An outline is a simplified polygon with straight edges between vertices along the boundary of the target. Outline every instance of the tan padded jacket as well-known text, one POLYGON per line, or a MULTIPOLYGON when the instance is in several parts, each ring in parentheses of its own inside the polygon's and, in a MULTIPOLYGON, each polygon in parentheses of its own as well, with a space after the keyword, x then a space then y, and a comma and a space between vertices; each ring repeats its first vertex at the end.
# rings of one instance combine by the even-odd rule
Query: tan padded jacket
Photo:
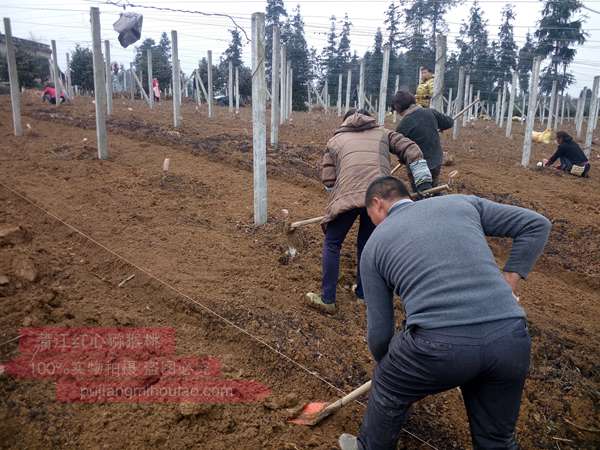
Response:
POLYGON ((321 174, 322 181, 325 186, 332 189, 330 193, 330 200, 327 206, 322 224, 326 224, 342 213, 351 209, 365 207, 364 203, 366 191, 370 183, 376 178, 390 174, 390 152, 396 155, 401 163, 406 165, 423 158, 422 152, 415 143, 401 134, 384 128, 377 125, 375 118, 356 113, 347 118, 329 141, 322 159, 321 174))

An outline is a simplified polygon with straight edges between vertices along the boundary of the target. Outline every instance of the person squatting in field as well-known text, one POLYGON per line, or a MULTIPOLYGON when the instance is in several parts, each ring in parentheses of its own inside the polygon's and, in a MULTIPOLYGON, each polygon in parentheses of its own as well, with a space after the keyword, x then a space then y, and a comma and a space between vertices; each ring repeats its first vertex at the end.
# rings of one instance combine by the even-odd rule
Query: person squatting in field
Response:
MULTIPOLYGON (((42 101, 45 102, 47 101, 52 104, 56 104, 56 91, 55 87, 50 84, 47 84, 42 92, 42 101)), ((64 103, 65 102, 65 98, 64 93, 61 92, 60 99, 60 103, 64 103)))
POLYGON ((332 314, 336 311, 336 289, 338 279, 341 247, 356 218, 360 218, 357 242, 357 280, 355 295, 360 299, 364 298, 360 274, 360 259, 363 248, 374 228, 365 210, 364 196, 370 182, 381 176, 390 174, 390 152, 396 155, 401 163, 406 165, 408 172, 414 181, 416 192, 432 188, 432 177, 419 147, 412 141, 401 134, 378 126, 376 120, 365 110, 351 110, 346 113, 341 126, 327 144, 327 148, 322 159, 322 182, 330 192, 330 198, 322 224, 325 234, 322 256, 322 284, 321 295, 314 293, 307 293, 306 298, 310 306, 332 314))
POLYGON ((368 346, 376 362, 367 409, 357 438, 348 434, 340 436, 341 449, 395 449, 410 406, 426 396, 460 387, 467 412, 474 449, 518 449, 514 434, 524 384, 529 367, 531 343, 525 313, 515 293, 519 280, 527 277, 546 244, 551 227, 550 221, 540 214, 524 208, 499 204, 476 196, 450 195, 412 202, 406 187, 400 180, 389 176, 376 179, 367 189, 365 203, 368 214, 376 227, 364 249, 361 260, 361 274, 367 310, 368 346), (510 255, 502 272, 498 267, 485 236, 509 237, 513 240, 510 255), (401 298, 405 314, 404 330, 395 332, 394 293, 401 298))
POLYGON ((558 131, 556 134, 556 140, 558 147, 554 154, 548 160, 544 160, 544 164, 547 168, 551 166, 558 160, 560 163, 558 169, 576 176, 587 178, 591 167, 588 159, 580 147, 566 131, 558 131))
MULTIPOLYGON (((398 91, 392 99, 392 107, 400 116, 400 121, 395 130, 415 142, 422 151, 432 175, 433 181, 433 186, 437 186, 440 176, 443 159, 443 153, 441 145, 439 132, 452 128, 454 124, 453 118, 430 108, 425 108, 415 103, 415 97, 410 93, 406 91, 398 91)), ((409 178, 414 189, 413 178, 409 178)))

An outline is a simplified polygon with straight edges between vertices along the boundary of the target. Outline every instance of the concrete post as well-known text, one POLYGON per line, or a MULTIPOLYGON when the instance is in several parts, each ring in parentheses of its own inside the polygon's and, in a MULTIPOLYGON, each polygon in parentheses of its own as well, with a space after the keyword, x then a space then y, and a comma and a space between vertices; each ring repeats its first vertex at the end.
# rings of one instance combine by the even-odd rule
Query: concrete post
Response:
POLYGON ((281 104, 280 111, 280 124, 284 124, 286 120, 287 96, 287 87, 286 83, 287 79, 287 48, 285 44, 281 44, 280 51, 280 67, 278 68, 280 76, 280 88, 281 96, 280 100, 281 104))
POLYGON ((176 29, 171 31, 172 49, 172 75, 173 97, 173 107, 174 127, 177 128, 181 126, 181 80, 180 61, 178 57, 178 38, 176 29))
POLYGON ((521 164, 523 167, 527 167, 530 161, 532 142, 532 135, 535 118, 535 109, 538 90, 540 66, 543 58, 540 56, 534 57, 532 72, 527 119, 523 147, 522 159, 521 164))
POLYGON ((208 117, 211 118, 213 117, 213 106, 214 102, 213 85, 213 76, 212 55, 212 51, 208 49, 207 54, 207 81, 208 87, 207 85, 208 101, 208 117))
MULTIPOLYGON (((454 108, 455 113, 458 113, 462 109, 462 105, 465 85, 464 81, 465 77, 465 68, 461 66, 459 69, 459 75, 457 91, 457 95, 454 108)), ((461 120, 462 119, 458 118, 454 121, 453 134, 453 140, 457 139, 459 135, 461 120)))
POLYGON ((575 118, 576 126, 577 138, 580 139, 581 137, 583 126, 583 119, 587 94, 587 87, 584 87, 581 92, 579 98, 577 102, 577 109, 575 118))
POLYGON ((238 115, 240 110, 240 101, 239 80, 239 67, 235 67, 235 101, 236 115, 238 115))
POLYGON ((358 97, 358 109, 363 109, 365 102, 365 63, 364 59, 361 59, 360 64, 359 78, 358 97))
POLYGON ((517 92, 517 84, 518 76, 516 71, 513 71, 512 76, 510 95, 510 100, 508 112, 506 131, 506 137, 509 138, 511 137, 512 129, 512 119, 515 103, 517 92))
POLYGON ((387 92, 389 72, 389 68, 391 49, 389 45, 384 45, 383 52, 383 57, 382 74, 380 82, 380 87, 378 107, 378 123, 384 126, 386 109, 387 99, 387 92))
POLYGON ((13 127, 15 136, 23 136, 21 113, 21 92, 20 92, 14 45, 12 35, 11 23, 9 18, 3 18, 7 51, 6 52, 10 89, 13 127))
MULTIPOLYGON (((149 47, 147 50, 147 59, 148 85, 148 89, 149 105, 152 110, 154 102, 153 85, 152 87, 153 81, 153 73, 152 56, 152 52, 149 47)), ((197 95, 197 100, 199 103, 199 95, 197 95)))
POLYGON ((504 122, 506 115, 507 101, 508 87, 506 82, 504 82, 503 85, 502 97, 501 110, 499 125, 500 129, 504 126, 504 122))
POLYGON ((443 95, 444 91, 444 81, 446 57, 447 41, 446 36, 438 33, 436 37, 436 49, 435 72, 433 95, 431 101, 432 108, 433 108, 440 112, 444 111, 443 95))
POLYGON ((278 146, 279 138, 280 108, 280 98, 279 87, 281 46, 280 37, 280 31, 278 25, 274 25, 273 28, 271 76, 271 132, 270 136, 271 146, 275 148, 278 146))
POLYGON ((547 121, 547 127, 545 128, 552 129, 553 127, 553 123, 554 115, 556 110, 555 106, 556 102, 557 88, 557 80, 554 80, 552 84, 552 88, 550 100, 549 111, 547 121))
POLYGON ((292 61, 288 60, 288 77, 287 81, 288 87, 288 97, 287 95, 288 100, 287 119, 291 119, 292 114, 293 110, 293 70, 291 66, 291 62, 292 61))
POLYGON ((101 35, 100 14, 99 8, 95 7, 90 8, 92 32, 94 83, 95 104, 98 159, 105 160, 109 158, 108 148, 106 122, 107 107, 106 104, 106 81, 105 77, 106 73, 105 66, 103 61, 101 35))
POLYGON ((229 112, 233 114, 234 108, 233 81, 234 76, 233 75, 233 63, 230 59, 228 68, 229 70, 228 76, 228 80, 229 112))
MULTIPOLYGON (((395 84, 394 97, 399 90, 399 87, 400 75, 396 75, 395 82, 395 84)), ((397 123, 397 113, 394 109, 393 116, 393 122, 396 123, 397 123)))
POLYGON ((112 71, 110 53, 110 43, 108 39, 104 41, 105 48, 105 52, 106 78, 107 104, 107 114, 112 116, 113 108, 113 94, 112 75, 112 71))
POLYGON ((592 96, 589 110, 584 150, 585 155, 589 158, 591 153, 593 133, 597 117, 598 102, 598 98, 600 86, 600 76, 596 76, 593 81, 592 96))
POLYGON ((58 57, 57 52, 56 41, 51 39, 52 57, 52 73, 54 84, 56 95, 56 101, 55 105, 58 106, 60 105, 61 90, 59 80, 60 74, 57 61, 58 57))
POLYGON ((339 118, 342 114, 342 91, 343 75, 344 74, 340 73, 338 79, 338 87, 337 108, 337 114, 339 118))
POLYGON ((348 70, 346 85, 345 107, 345 113, 349 112, 350 106, 351 93, 352 83, 352 70, 348 70))
POLYGON ((258 226, 267 223, 267 181, 266 158, 266 96, 265 55, 265 13, 253 13, 251 21, 252 25, 252 112, 253 138, 253 173, 254 195, 254 223, 258 226))
MULTIPOLYGON (((469 94, 470 78, 470 74, 467 73, 465 76, 465 80, 463 90, 463 97, 464 95, 463 104, 465 108, 469 103, 469 94)), ((467 114, 462 115, 462 124, 464 128, 467 124, 467 114)))

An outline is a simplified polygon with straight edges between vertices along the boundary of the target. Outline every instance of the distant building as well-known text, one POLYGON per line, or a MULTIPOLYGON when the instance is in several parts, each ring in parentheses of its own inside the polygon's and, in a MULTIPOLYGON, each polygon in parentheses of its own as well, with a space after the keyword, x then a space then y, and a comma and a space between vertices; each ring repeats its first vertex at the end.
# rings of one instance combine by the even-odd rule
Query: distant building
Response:
MULTIPOLYGON (((25 51, 35 57, 51 58, 52 53, 51 49, 49 45, 30 40, 13 37, 13 41, 15 45, 15 47, 25 51)), ((6 57, 6 39, 4 34, 0 33, 0 56, 4 58, 6 57)))

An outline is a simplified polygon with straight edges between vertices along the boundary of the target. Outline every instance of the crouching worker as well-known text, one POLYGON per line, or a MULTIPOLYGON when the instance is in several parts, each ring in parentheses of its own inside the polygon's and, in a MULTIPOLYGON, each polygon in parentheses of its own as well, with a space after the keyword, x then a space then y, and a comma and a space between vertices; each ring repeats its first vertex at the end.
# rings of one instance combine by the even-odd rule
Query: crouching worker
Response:
POLYGON ((520 279, 526 278, 543 250, 551 228, 550 222, 543 216, 530 210, 496 203, 475 196, 451 195, 412 202, 403 183, 391 176, 374 180, 367 190, 365 202, 369 216, 377 226, 363 252, 361 270, 367 313, 369 348, 377 363, 367 408, 358 438, 345 434, 340 437, 341 449, 395 449, 410 406, 415 402, 429 395, 460 387, 467 412, 474 449, 518 449, 514 434, 524 384, 529 367, 531 343, 524 311, 514 293, 520 279), (485 236, 512 237, 512 249, 503 271, 499 270, 485 236), (395 293, 402 299, 405 312, 405 329, 395 333, 393 299, 395 293))
MULTIPOLYGON (((56 104, 57 99, 56 98, 56 90, 52 85, 48 84, 48 86, 47 84, 42 92, 42 101, 45 102, 47 101, 52 104, 56 104)), ((64 93, 61 93, 60 100, 58 101, 62 104, 65 100, 64 93)))
MULTIPOLYGON (((443 160, 443 153, 440 141, 440 131, 444 131, 453 127, 454 123, 453 118, 430 108, 425 108, 415 103, 415 97, 407 91, 398 91, 393 98, 392 103, 392 108, 400 115, 401 119, 396 130, 416 143, 422 151, 432 175, 433 181, 433 186, 437 186, 441 171, 443 160)), ((414 181, 409 176, 411 183, 414 181)))
POLYGON ((569 134, 563 131, 558 131, 556 134, 556 140, 558 147, 555 153, 547 161, 543 161, 545 166, 552 166, 558 159, 560 163, 559 169, 579 177, 589 177, 590 164, 588 159, 580 147, 569 134))
POLYGON ((357 217, 360 218, 357 242, 357 283, 354 294, 360 299, 364 298, 360 274, 360 260, 362 251, 374 228, 365 208, 365 193, 370 182, 381 176, 390 174, 390 152, 396 155, 401 163, 405 164, 414 180, 418 191, 430 189, 432 180, 427 164, 419 147, 412 141, 397 133, 378 126, 375 119, 363 110, 356 111, 350 110, 345 116, 343 124, 328 143, 322 161, 322 182, 330 192, 330 200, 322 223, 325 233, 322 256, 322 286, 321 295, 309 292, 306 296, 309 305, 332 315, 336 310, 336 290, 339 273, 340 253, 342 244, 357 217))

